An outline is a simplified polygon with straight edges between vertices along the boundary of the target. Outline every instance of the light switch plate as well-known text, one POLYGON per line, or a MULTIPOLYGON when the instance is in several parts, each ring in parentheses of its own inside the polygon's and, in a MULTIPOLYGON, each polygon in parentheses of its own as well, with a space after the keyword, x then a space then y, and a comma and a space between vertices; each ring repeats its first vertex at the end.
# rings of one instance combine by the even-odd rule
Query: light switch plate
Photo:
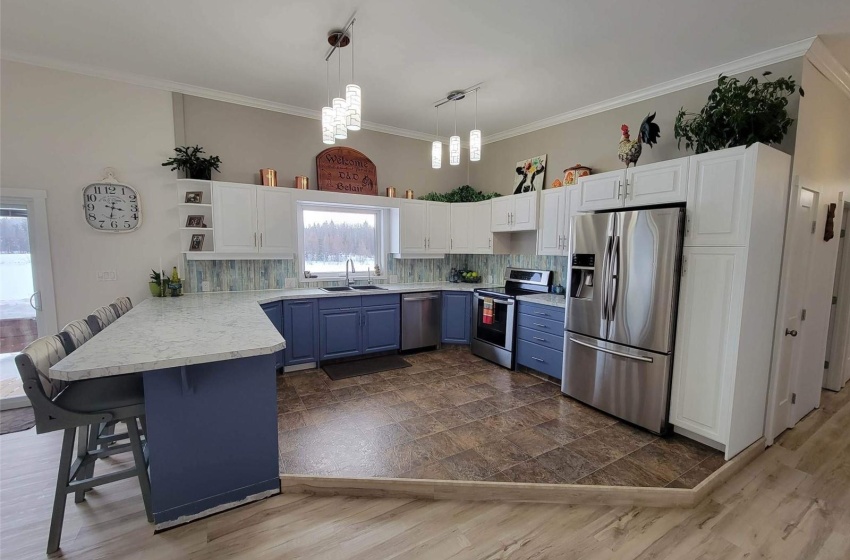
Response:
POLYGON ((201 291, 203 292, 207 292, 211 290, 211 288, 210 281, 202 281, 201 286, 201 291))
POLYGON ((105 271, 98 271, 96 274, 98 281, 117 281, 117 271, 113 270, 107 270, 105 271))
POLYGON ((285 288, 297 288, 297 278, 285 278, 285 288))

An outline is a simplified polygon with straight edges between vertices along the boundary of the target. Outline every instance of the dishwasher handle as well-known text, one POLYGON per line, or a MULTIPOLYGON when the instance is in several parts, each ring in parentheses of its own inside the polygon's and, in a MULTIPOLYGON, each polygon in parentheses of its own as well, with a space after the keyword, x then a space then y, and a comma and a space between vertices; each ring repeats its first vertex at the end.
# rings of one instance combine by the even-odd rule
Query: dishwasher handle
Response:
POLYGON ((421 296, 403 296, 403 301, 416 301, 433 300, 441 298, 439 294, 431 294, 433 295, 421 296))

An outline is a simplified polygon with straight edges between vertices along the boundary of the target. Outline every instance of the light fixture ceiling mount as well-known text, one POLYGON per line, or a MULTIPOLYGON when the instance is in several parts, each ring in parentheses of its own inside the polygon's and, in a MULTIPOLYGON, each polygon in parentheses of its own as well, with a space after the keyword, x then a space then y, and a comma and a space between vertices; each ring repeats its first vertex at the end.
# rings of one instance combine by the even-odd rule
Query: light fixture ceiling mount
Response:
POLYGON ((324 144, 334 144, 336 139, 347 139, 347 131, 357 131, 361 129, 362 119, 362 95, 360 86, 354 82, 354 49, 353 42, 355 18, 353 16, 342 29, 331 30, 328 34, 327 41, 331 47, 324 59, 328 68, 330 59, 336 51, 338 55, 338 96, 331 101, 329 77, 327 85, 328 93, 328 105, 322 108, 322 136, 324 144), (345 97, 343 98, 343 93, 341 73, 341 49, 351 45, 351 82, 344 87, 345 97))

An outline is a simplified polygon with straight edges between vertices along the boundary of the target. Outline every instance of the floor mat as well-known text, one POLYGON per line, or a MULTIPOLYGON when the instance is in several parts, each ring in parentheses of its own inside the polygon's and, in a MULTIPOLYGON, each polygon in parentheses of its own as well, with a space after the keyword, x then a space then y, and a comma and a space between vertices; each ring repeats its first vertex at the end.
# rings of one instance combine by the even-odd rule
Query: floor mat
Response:
POLYGON ((0 411, 0 435, 22 431, 32 428, 35 424, 35 420, 32 407, 20 408, 0 411))
POLYGON ((382 357, 372 358, 329 365, 323 365, 322 368, 329 377, 334 380, 338 380, 409 367, 412 365, 398 356, 386 356, 382 357))

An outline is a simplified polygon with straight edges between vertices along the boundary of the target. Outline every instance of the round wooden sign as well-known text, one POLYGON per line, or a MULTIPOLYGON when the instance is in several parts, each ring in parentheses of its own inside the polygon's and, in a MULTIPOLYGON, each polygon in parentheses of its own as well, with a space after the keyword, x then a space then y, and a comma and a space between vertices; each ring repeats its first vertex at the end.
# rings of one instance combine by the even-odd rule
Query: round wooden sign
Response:
POLYGON ((369 158, 357 150, 346 147, 332 147, 321 152, 316 156, 318 185, 319 190, 353 194, 378 195, 376 167, 369 158))

